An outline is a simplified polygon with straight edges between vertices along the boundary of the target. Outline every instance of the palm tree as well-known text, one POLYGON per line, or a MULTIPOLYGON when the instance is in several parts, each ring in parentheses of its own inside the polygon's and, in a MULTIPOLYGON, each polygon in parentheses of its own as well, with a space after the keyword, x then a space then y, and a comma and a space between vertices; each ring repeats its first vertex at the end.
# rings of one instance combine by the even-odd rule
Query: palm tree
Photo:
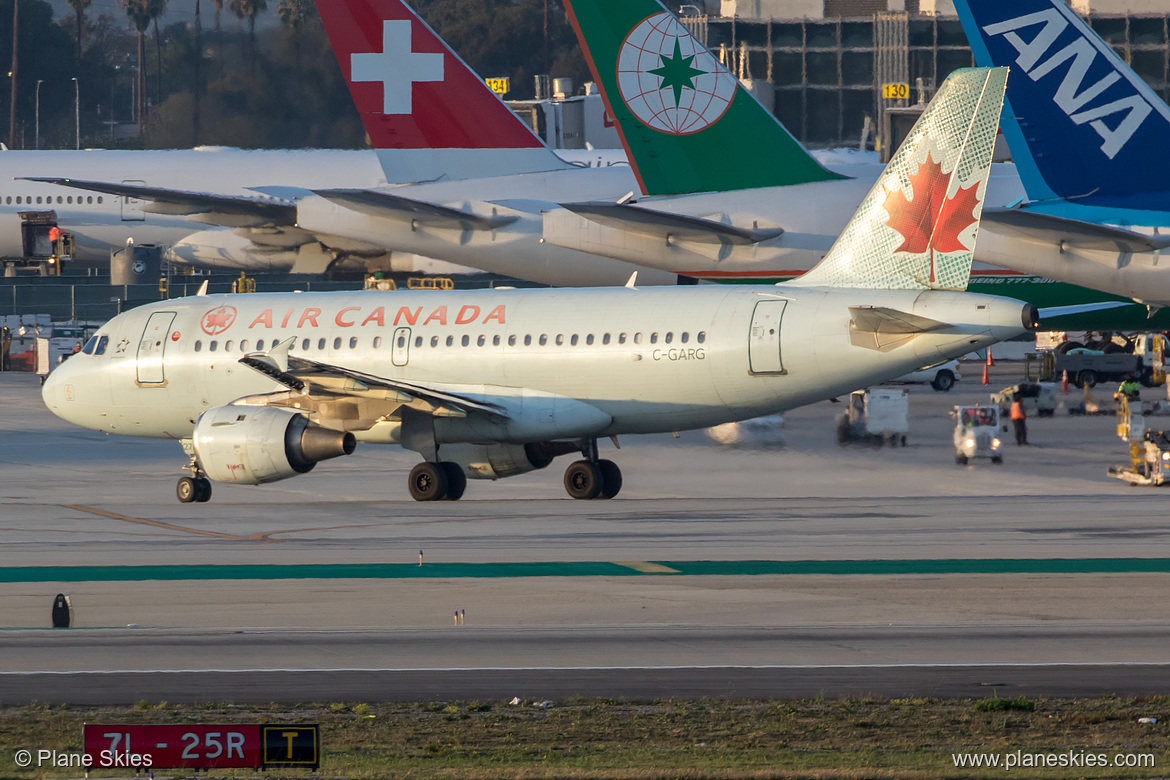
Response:
POLYGON ((68 4, 72 7, 75 13, 77 31, 76 38, 76 54, 78 66, 80 69, 82 53, 82 45, 84 18, 84 10, 91 5, 92 0, 67 0, 68 4))
POLYGON ((255 24, 257 16, 267 8, 267 0, 227 0, 231 11, 241 20, 247 18, 249 22, 249 43, 251 66, 251 71, 255 71, 256 54, 255 39, 255 24))
POLYGON ((294 56, 298 74, 302 71, 300 27, 303 23, 316 16, 317 11, 313 0, 280 0, 277 11, 283 24, 291 29, 291 34, 294 50, 294 56))
POLYGON ((146 119, 145 112, 146 101, 145 94, 146 83, 145 72, 145 32, 150 26, 165 10, 166 0, 119 0, 127 15, 137 31, 137 56, 138 62, 137 85, 137 109, 139 129, 139 136, 143 131, 146 119))

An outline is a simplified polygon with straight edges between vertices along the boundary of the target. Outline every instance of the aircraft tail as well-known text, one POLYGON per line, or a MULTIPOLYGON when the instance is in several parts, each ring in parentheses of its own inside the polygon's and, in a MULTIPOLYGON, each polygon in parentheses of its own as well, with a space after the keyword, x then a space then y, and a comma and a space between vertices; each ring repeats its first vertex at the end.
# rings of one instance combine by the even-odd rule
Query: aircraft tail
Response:
MULTIPOLYGON (((1064 0, 955 0, 955 6, 979 66, 1011 66, 1002 128, 1029 198, 1033 201, 1063 199, 1080 208, 1170 211, 1170 108, 1064 0)), ((1129 222, 1133 219, 1098 211, 1099 221, 1129 222)))
POLYGON ((747 90, 658 0, 568 0, 566 7, 595 80, 600 85, 608 112, 613 117, 644 194, 652 195, 734 190, 844 178, 823 168, 747 90))
POLYGON ((435 33, 404 1, 400 0, 317 0, 318 8, 340 66, 371 141, 391 182, 431 181, 440 178, 472 178, 561 169, 568 167, 435 33))
POLYGON ((824 260, 792 285, 888 289, 923 289, 966 290, 987 183, 1008 68, 958 70, 949 76, 824 260))

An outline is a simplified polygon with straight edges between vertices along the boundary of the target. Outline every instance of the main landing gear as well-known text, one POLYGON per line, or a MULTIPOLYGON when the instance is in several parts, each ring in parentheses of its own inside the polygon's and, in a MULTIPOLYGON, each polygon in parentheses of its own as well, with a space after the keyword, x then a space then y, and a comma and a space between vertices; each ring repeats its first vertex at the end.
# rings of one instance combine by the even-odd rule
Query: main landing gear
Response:
POLYGON ((197 462, 196 458, 192 455, 190 463, 184 468, 192 473, 190 477, 183 477, 179 479, 176 488, 176 496, 181 503, 204 503, 210 500, 212 493, 211 482, 204 475, 197 462))
POLYGON ((606 499, 613 498, 620 492, 623 483, 621 471, 615 463, 609 460, 599 459, 596 440, 590 440, 582 450, 586 458, 571 463, 565 471, 564 484, 569 496, 575 499, 587 500, 599 498, 606 499))
POLYGON ((413 468, 408 479, 410 495, 417 501, 458 500, 463 496, 466 488, 466 477, 461 467, 455 462, 423 462, 413 468))

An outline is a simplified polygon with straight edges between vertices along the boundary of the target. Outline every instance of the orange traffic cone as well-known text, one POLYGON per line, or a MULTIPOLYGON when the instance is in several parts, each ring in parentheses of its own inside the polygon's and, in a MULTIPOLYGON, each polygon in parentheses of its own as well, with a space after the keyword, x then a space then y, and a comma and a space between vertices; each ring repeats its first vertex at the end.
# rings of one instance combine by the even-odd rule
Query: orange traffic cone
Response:
POLYGON ((982 377, 982 385, 989 385, 989 377, 988 366, 985 364, 983 368, 982 377))
POLYGON ((995 366, 996 364, 993 356, 991 347, 989 346, 987 350, 987 358, 986 362, 987 366, 995 366))
POLYGON ((1069 391, 1069 381, 1068 372, 1066 368, 1062 373, 1061 385, 1062 387, 1062 393, 1067 394, 1069 391))

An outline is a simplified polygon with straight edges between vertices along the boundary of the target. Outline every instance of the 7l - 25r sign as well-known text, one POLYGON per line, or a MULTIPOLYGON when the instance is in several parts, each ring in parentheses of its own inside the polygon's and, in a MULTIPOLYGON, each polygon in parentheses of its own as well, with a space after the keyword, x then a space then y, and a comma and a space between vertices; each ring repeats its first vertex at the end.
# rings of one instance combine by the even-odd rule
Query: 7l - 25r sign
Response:
POLYGON ((115 755, 150 756, 150 768, 259 768, 299 766, 316 769, 319 764, 319 734, 317 725, 254 725, 250 724, 182 725, 87 724, 84 728, 84 751, 90 755, 99 755, 105 752, 115 755))

